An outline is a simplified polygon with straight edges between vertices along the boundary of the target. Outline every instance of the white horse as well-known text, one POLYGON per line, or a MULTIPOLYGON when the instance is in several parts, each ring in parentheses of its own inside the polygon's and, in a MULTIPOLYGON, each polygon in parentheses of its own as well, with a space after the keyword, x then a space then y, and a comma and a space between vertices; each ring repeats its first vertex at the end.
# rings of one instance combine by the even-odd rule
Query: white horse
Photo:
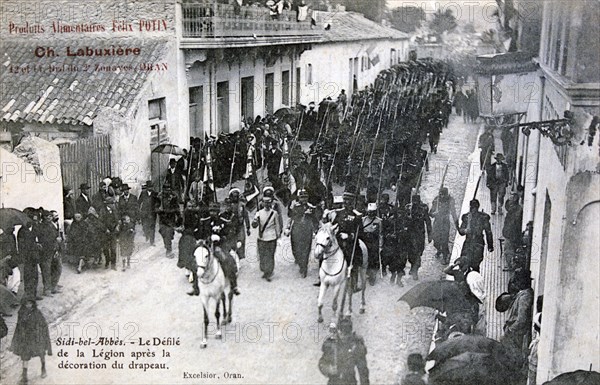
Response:
MULTIPOLYGON (((319 273, 321 283, 318 300, 318 311, 319 313, 318 322, 323 322, 322 311, 323 301, 325 293, 329 287, 332 287, 334 293, 332 307, 334 313, 330 328, 334 329, 338 318, 337 307, 337 301, 340 290, 342 290, 342 297, 341 312, 343 312, 345 299, 347 292, 349 304, 348 311, 351 316, 352 310, 352 296, 354 289, 352 282, 347 280, 348 267, 341 249, 335 236, 339 227, 330 223, 324 223, 319 230, 315 238, 316 245, 314 252, 315 258, 323 260, 321 266, 319 273), (349 282, 350 286, 346 287, 349 282)), ((365 244, 361 240, 357 243, 361 249, 363 257, 363 264, 355 267, 359 269, 359 275, 362 285, 362 302, 360 310, 361 315, 365 310, 366 269, 368 256, 365 244)))
POLYGON ((204 319, 201 348, 206 348, 207 344, 207 335, 209 320, 209 310, 212 303, 215 302, 215 315, 217 328, 216 335, 216 339, 221 339, 222 334, 221 325, 231 322, 232 303, 233 293, 228 279, 226 278, 218 259, 214 255, 206 246, 198 246, 194 252, 194 256, 197 267, 198 284, 200 291, 199 295, 203 305, 204 319), (223 323, 220 322, 220 301, 223 305, 223 323), (227 309, 227 301, 230 305, 227 309))

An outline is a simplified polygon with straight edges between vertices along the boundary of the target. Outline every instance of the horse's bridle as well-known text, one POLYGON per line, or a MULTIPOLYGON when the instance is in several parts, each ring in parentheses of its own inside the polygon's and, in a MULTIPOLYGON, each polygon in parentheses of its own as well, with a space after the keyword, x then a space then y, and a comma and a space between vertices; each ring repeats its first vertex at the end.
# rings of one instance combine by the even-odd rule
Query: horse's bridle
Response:
MULTIPOLYGON (((324 261, 326 260, 337 252, 340 248, 339 244, 334 250, 327 252, 323 251, 323 255, 320 259, 324 261)), ((321 246, 323 249, 324 250, 331 245, 332 242, 331 241, 326 245, 320 243, 316 243, 316 245, 321 246)))
POLYGON ((203 266, 198 266, 198 268, 202 268, 204 273, 200 276, 198 276, 198 280, 201 280, 203 284, 209 284, 213 282, 216 278, 218 274, 218 270, 217 270, 211 280, 202 280, 202 276, 203 278, 206 273, 208 273, 214 264, 214 260, 215 258, 211 253, 209 249, 209 254, 208 261, 207 265, 203 266))

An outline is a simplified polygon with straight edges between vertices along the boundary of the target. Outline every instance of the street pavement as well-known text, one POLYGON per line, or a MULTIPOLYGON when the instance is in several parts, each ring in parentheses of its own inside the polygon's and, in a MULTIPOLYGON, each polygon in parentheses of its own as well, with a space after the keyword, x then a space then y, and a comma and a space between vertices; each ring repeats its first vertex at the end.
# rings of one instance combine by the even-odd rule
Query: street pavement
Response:
MULTIPOLYGON (((124 272, 97 268, 76 274, 73 266, 65 266, 62 281, 64 292, 38 302, 49 323, 54 355, 47 358, 48 378, 41 379, 39 359, 33 358, 29 365, 30 384, 214 384, 325 384, 328 380, 317 370, 322 343, 329 333, 327 327, 332 315, 330 295, 326 297, 324 308, 325 323, 317 324, 317 289, 318 264, 311 256, 307 278, 303 279, 294 263, 289 238, 282 237, 276 256, 275 274, 272 283, 262 279, 256 254, 256 229, 247 240, 247 258, 241 261, 239 284, 242 294, 233 298, 233 323, 224 327, 222 340, 216 340, 214 325, 209 328, 208 349, 200 349, 203 313, 199 298, 186 295, 190 287, 184 271, 176 267, 176 259, 166 259, 159 234, 155 248, 143 245, 138 226, 137 252, 131 269, 124 272), (56 346, 58 337, 90 338, 95 341, 100 337, 117 338, 125 342, 125 346, 56 346), (108 369, 59 369, 59 363, 107 363, 108 369), (127 369, 141 363, 166 364, 163 369, 127 369), (125 364, 123 369, 111 367, 115 361, 125 364), (111 353, 123 352, 125 357, 111 357, 111 353), (185 377, 194 373, 201 377, 193 379, 185 377), (160 345, 154 345, 154 337, 160 338, 160 345), (78 349, 86 357, 75 357, 78 349), (140 345, 149 339, 151 345, 140 345)), ((406 370, 405 364, 408 354, 416 352, 426 355, 430 344, 434 321, 433 310, 425 308, 410 309, 397 299, 416 283, 405 277, 405 287, 390 285, 388 277, 378 277, 376 285, 366 287, 366 314, 358 314, 360 295, 354 295, 354 330, 365 339, 371 384, 398 384, 406 370)), ((438 153, 431 156, 429 172, 424 175, 421 191, 422 200, 429 204, 437 194, 445 165, 452 159, 445 183, 457 202, 462 202, 470 165, 468 158, 474 147, 479 126, 464 123, 452 114, 449 127, 442 133, 438 153)), ((16 313, 6 320, 10 327, 9 337, 2 340, 2 384, 16 384, 21 373, 20 360, 7 350, 16 320, 16 313)), ((440 279, 442 266, 435 258, 433 244, 427 244, 423 258, 419 281, 440 279)))

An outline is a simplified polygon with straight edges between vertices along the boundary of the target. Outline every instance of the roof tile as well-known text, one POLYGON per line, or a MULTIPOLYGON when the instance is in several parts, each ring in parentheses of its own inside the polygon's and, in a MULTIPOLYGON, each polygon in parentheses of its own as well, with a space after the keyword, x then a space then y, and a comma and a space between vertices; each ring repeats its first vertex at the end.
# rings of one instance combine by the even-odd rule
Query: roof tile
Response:
POLYGON ((52 40, 44 43, 58 53, 65 52, 68 45, 73 52, 75 47, 100 47, 117 44, 130 47, 142 47, 140 56, 111 56, 93 57, 67 56, 35 58, 32 53, 40 42, 32 40, 16 39, 12 41, 5 40, 0 47, 0 54, 4 59, 0 71, 0 76, 7 85, 0 90, 0 106, 4 113, 0 119, 6 121, 66 122, 77 124, 91 125, 100 108, 116 106, 122 111, 127 111, 150 73, 143 70, 134 74, 129 71, 94 71, 96 63, 106 66, 130 65, 135 68, 141 63, 158 60, 167 54, 167 40, 158 40, 123 38, 118 43, 113 39, 88 38, 75 40, 52 40), (17 74, 8 74, 9 65, 22 67, 34 64, 46 70, 17 74), (79 71, 47 71, 50 65, 60 68, 79 68, 79 71), (83 71, 84 64, 90 67, 89 71, 83 71))

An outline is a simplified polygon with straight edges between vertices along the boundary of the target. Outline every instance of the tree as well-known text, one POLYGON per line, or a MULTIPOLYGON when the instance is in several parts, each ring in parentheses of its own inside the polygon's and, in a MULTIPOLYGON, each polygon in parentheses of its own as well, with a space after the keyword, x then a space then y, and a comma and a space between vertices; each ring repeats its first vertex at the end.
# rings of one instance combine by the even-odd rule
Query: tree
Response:
POLYGON ((363 14, 366 18, 379 23, 381 22, 386 8, 386 0, 345 0, 340 3, 345 6, 347 11, 351 11, 363 14))
POLYGON ((447 31, 451 31, 457 27, 456 19, 451 9, 447 9, 443 14, 440 9, 438 9, 430 23, 429 26, 431 30, 440 35, 447 31))
POLYGON ((400 31, 408 33, 413 32, 420 28, 423 20, 425 20, 425 13, 423 9, 419 7, 409 6, 404 7, 399 7, 392 10, 389 16, 392 26, 400 31))

